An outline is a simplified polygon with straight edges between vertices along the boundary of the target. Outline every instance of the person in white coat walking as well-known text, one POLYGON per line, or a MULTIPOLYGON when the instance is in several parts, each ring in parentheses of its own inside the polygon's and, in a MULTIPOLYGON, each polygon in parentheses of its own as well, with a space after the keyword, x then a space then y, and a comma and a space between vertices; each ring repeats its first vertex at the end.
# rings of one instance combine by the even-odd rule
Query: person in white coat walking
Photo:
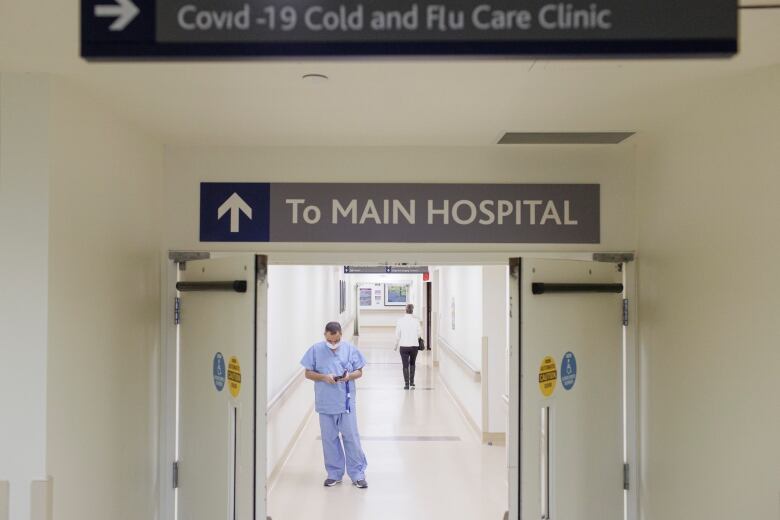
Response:
POLYGON ((395 349, 400 348, 400 353, 402 361, 403 373, 405 383, 404 390, 415 389, 414 377, 415 379, 416 358, 418 353, 419 339, 421 336, 421 326, 419 320, 413 316, 414 307, 411 303, 406 306, 406 314, 398 320, 396 327, 396 344, 395 349))

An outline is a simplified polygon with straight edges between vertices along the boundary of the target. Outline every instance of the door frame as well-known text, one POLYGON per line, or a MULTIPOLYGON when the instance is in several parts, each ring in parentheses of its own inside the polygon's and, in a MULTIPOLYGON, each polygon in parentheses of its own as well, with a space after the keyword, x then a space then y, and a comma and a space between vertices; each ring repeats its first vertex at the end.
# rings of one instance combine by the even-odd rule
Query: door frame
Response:
MULTIPOLYGON (((175 286, 178 276, 178 264, 172 259, 179 255, 228 255, 248 252, 236 251, 205 253, 185 253, 169 251, 161 255, 161 292, 160 363, 158 430, 159 451, 158 456, 159 516, 161 520, 175 520, 173 477, 173 462, 176 458, 176 413, 177 393, 175 372, 177 364, 177 348, 178 336, 174 316, 175 286)), ((624 387, 626 450, 630 484, 626 500, 627 520, 639 520, 639 495, 640 479, 639 454, 640 444, 638 323, 637 288, 638 262, 633 253, 625 253, 632 259, 623 262, 624 297, 628 300, 629 319, 624 331, 624 387)), ((483 254, 472 250, 466 255, 454 251, 450 253, 433 253, 430 261, 426 260, 424 251, 414 256, 425 263, 441 265, 509 265, 511 258, 546 258, 580 260, 592 260, 603 255, 598 252, 562 251, 553 253, 520 251, 499 253, 486 248, 483 254)), ((287 244, 290 250, 282 252, 265 252, 259 249, 254 253, 268 257, 268 265, 348 265, 351 256, 357 255, 365 262, 384 262, 388 258, 407 258, 408 252, 390 252, 368 255, 363 251, 343 249, 336 254, 329 252, 318 255, 303 251, 295 251, 296 244, 287 244)), ((519 487, 515 491, 509 486, 508 504, 519 504, 520 496, 519 463, 514 475, 519 487)), ((515 410, 510 409, 509 417, 519 417, 519 399, 511 399, 516 393, 510 395, 510 406, 517 406, 515 410)), ((257 396, 256 409, 260 411, 267 401, 267 395, 262 400, 257 396)), ((519 350, 514 363, 519 374, 519 350)), ((516 518, 520 520, 537 520, 521 519, 519 509, 516 518)), ((266 469, 257 466, 256 471, 266 469)), ((518 294, 510 296, 519 299, 518 294)), ((437 317, 434 309, 434 323, 437 317)))
MULTIPOLYGON (((627 464, 629 488, 624 491, 625 520, 639 520, 640 458, 640 417, 639 410, 640 398, 638 328, 639 321, 637 300, 638 280, 638 267, 635 253, 623 253, 609 254, 593 253, 591 258, 540 255, 545 258, 567 260, 583 260, 617 264, 621 265, 623 289, 622 298, 627 301, 627 323, 623 327, 623 426, 624 464, 627 464)), ((522 259, 537 257, 536 255, 518 254, 508 260, 509 270, 510 302, 515 299, 517 306, 510 305, 510 346, 517 345, 514 362, 510 366, 510 392, 512 388, 520 388, 521 363, 522 277, 522 259)), ((513 476, 517 485, 516 494, 510 490, 509 504, 517 510, 517 515, 507 517, 513 520, 535 520, 537 519, 523 519, 519 504, 522 499, 520 477, 522 454, 520 441, 518 437, 517 458, 514 462, 512 448, 508 446, 508 465, 516 464, 510 471, 510 489, 513 476)), ((510 393, 510 406, 509 420, 517 425, 518 430, 522 429, 521 399, 518 392, 510 393)))

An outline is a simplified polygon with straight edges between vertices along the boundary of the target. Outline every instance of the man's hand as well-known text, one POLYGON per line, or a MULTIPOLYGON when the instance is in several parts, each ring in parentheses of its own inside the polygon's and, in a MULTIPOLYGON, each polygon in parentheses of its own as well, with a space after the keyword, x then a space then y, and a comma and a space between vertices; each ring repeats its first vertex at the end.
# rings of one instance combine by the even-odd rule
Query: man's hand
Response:
POLYGON ((322 374, 321 376, 321 380, 329 384, 337 384, 334 374, 322 374))

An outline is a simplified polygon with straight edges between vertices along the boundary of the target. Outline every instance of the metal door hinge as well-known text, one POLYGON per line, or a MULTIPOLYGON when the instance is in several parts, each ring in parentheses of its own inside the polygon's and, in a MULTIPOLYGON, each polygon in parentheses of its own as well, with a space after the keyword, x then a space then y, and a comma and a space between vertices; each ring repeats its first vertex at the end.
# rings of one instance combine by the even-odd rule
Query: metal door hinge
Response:
POLYGON ((175 297, 174 306, 174 319, 175 325, 179 325, 181 320, 181 298, 179 297, 175 297))
POLYGON ((268 271, 268 260, 267 256, 263 255, 256 255, 255 260, 255 267, 257 280, 261 283, 265 282, 267 277, 268 271))
POLYGON ((629 322, 629 300, 627 299, 623 299, 622 318, 622 322, 623 326, 628 326, 629 322))
POLYGON ((634 261, 635 257, 634 253, 626 252, 622 253, 594 253, 592 256, 593 262, 615 263, 615 264, 626 263, 634 261))
POLYGON ((624 463, 623 468, 623 489, 625 490, 629 490, 630 486, 629 464, 628 463, 624 463))
POLYGON ((170 260, 176 263, 183 264, 189 261, 204 260, 210 258, 210 253, 206 252, 184 252, 170 251, 168 256, 170 260))
POLYGON ((511 278, 515 279, 519 279, 522 262, 521 258, 510 258, 509 263, 509 271, 511 278))
POLYGON ((179 487, 179 465, 178 461, 174 461, 176 462, 173 462, 172 473, 172 480, 173 488, 176 489, 179 487))

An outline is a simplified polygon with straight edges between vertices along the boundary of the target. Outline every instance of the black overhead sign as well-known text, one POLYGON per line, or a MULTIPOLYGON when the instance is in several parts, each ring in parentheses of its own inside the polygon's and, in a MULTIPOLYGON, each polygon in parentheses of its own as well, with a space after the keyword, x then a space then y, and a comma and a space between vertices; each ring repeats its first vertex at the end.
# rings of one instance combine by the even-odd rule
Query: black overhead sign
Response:
POLYGON ((344 273, 347 274, 426 274, 430 272, 428 266, 344 266, 344 273))
POLYGON ((190 58, 304 56, 431 55, 599 56, 612 55, 728 55, 737 52, 737 0, 490 0, 82 0, 82 56, 86 58, 190 58))

